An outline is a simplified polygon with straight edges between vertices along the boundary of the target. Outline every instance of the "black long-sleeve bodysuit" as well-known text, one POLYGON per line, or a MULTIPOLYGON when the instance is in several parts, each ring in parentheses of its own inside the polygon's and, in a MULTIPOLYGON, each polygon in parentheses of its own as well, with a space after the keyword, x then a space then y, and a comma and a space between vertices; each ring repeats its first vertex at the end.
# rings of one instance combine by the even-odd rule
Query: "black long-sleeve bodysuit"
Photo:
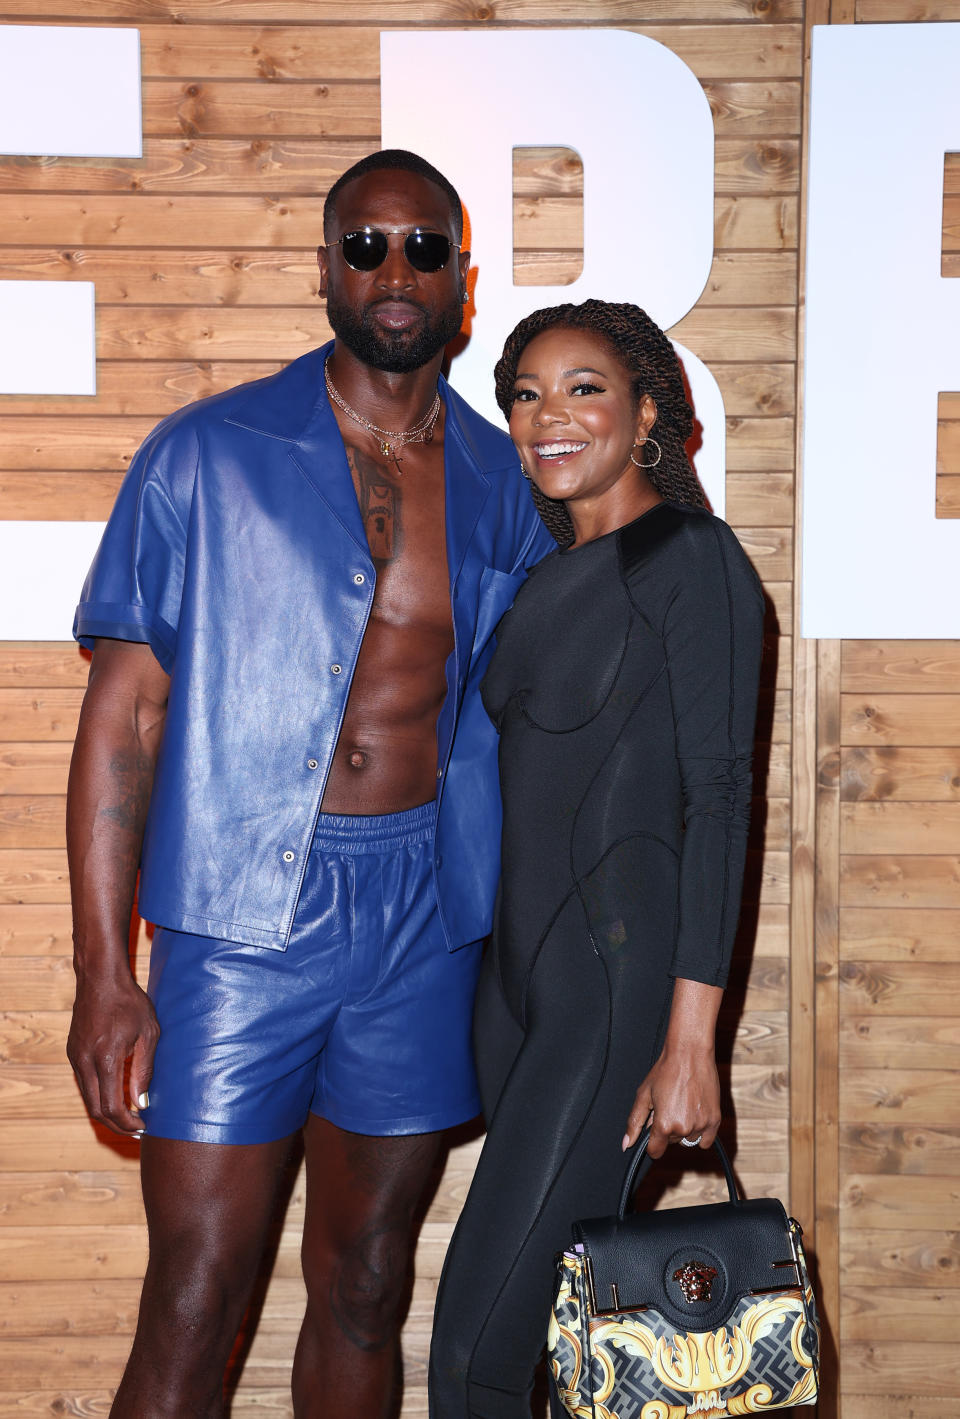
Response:
POLYGON ((488 1137, 446 1262, 436 1314, 431 1362, 432 1419, 527 1419, 534 1368, 545 1340, 555 1256, 568 1242, 574 1218, 614 1212, 624 1169, 620 1143, 635 1091, 662 1047, 675 976, 723 986, 737 923, 751 790, 751 759, 764 604, 758 580, 727 524, 700 510, 663 502, 629 525, 582 546, 552 554, 536 567, 498 629, 498 646, 482 687, 485 706, 499 728, 504 817, 501 896, 494 938, 485 960, 477 1001, 475 1043, 488 1137))

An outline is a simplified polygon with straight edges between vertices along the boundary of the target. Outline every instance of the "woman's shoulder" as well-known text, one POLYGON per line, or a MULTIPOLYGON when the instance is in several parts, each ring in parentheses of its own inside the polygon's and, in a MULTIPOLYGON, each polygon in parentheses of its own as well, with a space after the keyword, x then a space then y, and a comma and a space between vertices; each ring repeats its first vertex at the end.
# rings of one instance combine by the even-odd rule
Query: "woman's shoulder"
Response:
POLYGON ((621 571, 627 586, 633 588, 646 581, 649 573, 655 573, 655 581, 661 590, 685 584, 738 583, 763 595, 759 580, 735 533, 725 521, 705 508, 664 501, 640 518, 621 529, 619 551, 621 571))
POLYGON ((706 508, 696 508, 685 502, 664 502, 657 503, 639 518, 620 529, 620 560, 625 576, 629 576, 651 558, 661 559, 671 555, 683 561, 690 556, 732 556, 750 564, 733 528, 706 508))

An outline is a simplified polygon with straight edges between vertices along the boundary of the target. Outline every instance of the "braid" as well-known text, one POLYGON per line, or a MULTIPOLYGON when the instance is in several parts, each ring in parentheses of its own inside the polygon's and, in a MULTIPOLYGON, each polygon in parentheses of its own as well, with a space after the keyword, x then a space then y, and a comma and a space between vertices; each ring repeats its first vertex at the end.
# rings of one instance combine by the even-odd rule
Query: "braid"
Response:
MULTIPOLYGON (((579 305, 567 304, 541 309, 522 319, 508 338, 495 369, 495 399, 508 420, 515 400, 515 375, 524 349, 538 335, 554 327, 585 330, 607 341, 623 367, 633 374, 637 400, 649 393, 657 406, 657 416, 651 431, 661 449, 660 462, 645 471, 653 487, 667 500, 705 508, 706 497, 687 456, 685 445, 693 433, 693 414, 687 399, 680 365, 670 340, 643 310, 634 305, 590 299, 579 305)), ((573 540, 573 525, 563 502, 548 498, 533 484, 533 498, 544 524, 562 546, 573 540)))

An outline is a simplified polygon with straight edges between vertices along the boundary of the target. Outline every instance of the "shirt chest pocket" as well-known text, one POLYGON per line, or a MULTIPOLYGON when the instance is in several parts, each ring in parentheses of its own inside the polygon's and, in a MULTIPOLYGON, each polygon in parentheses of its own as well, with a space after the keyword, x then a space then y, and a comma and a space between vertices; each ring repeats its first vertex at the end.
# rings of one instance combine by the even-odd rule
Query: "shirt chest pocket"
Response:
POLYGON ((478 612, 471 650, 470 660, 473 665, 487 648, 500 620, 512 604, 520 588, 526 580, 526 574, 505 572, 491 567, 485 567, 481 574, 478 590, 478 612))

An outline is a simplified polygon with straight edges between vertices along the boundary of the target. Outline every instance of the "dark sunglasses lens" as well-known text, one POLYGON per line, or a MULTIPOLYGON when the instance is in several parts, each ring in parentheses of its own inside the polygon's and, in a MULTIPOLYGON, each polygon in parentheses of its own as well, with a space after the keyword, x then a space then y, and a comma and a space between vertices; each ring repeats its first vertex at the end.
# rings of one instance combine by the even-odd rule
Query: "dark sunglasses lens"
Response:
POLYGON ((415 270, 426 273, 439 271, 445 266, 450 256, 451 244, 448 238, 439 232, 418 232, 407 234, 404 245, 406 259, 415 270))
POLYGON ((353 232, 344 235, 341 242, 343 256, 348 265, 355 270, 367 272, 376 269, 386 258, 388 247, 386 235, 379 230, 353 232))

